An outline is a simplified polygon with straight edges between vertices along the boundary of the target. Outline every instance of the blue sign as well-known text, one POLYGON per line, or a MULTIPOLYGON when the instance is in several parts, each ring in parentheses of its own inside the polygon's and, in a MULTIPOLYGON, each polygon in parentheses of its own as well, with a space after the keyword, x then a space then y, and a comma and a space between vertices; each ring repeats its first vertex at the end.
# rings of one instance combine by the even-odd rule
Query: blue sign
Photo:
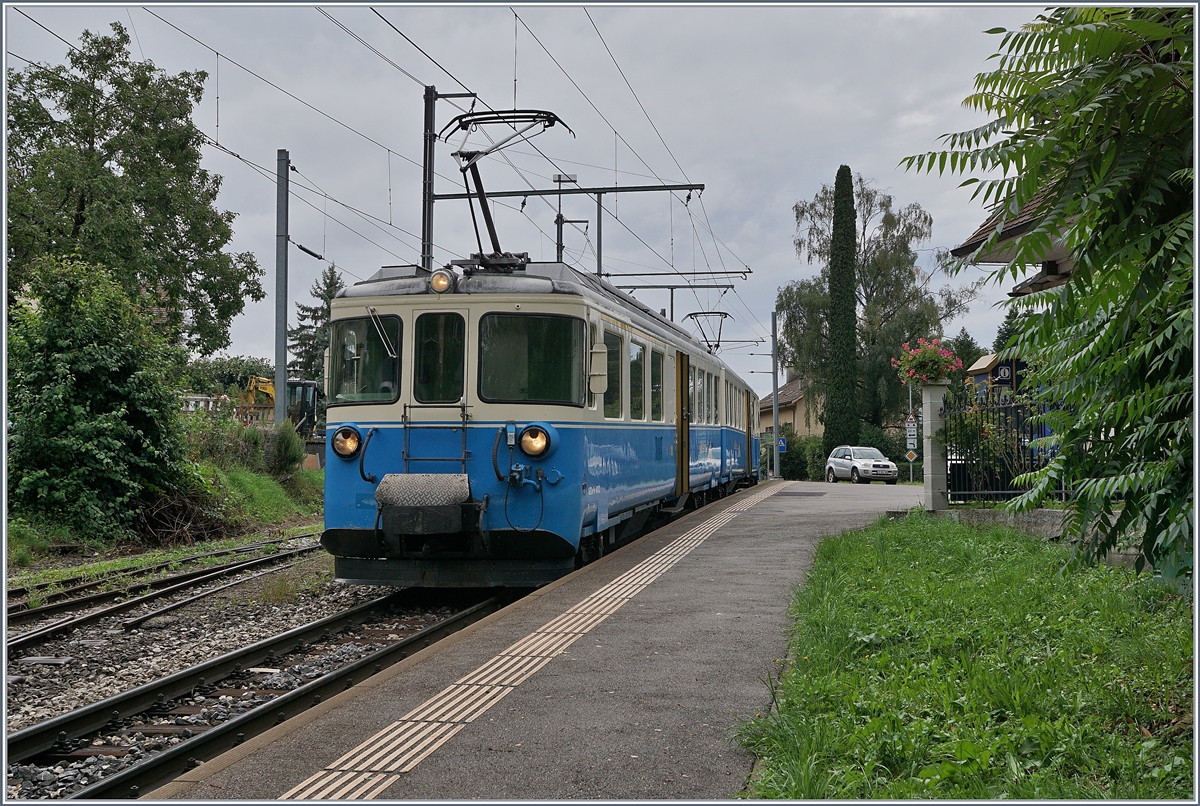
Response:
POLYGON ((780 437, 777 439, 778 447, 778 452, 782 453, 786 452, 787 446, 786 441, 786 437, 780 437))

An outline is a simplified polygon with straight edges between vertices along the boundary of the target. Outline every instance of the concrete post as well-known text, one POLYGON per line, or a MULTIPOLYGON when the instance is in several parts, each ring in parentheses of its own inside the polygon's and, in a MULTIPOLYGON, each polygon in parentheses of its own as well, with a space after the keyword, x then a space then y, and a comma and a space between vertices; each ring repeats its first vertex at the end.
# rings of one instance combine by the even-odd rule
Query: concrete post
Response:
POLYGON ((944 445, 937 441, 934 436, 944 425, 943 404, 950 384, 944 381, 927 383, 922 385, 923 405, 924 494, 924 506, 926 511, 948 510, 947 483, 947 463, 944 445))
POLYGON ((276 426, 286 419, 287 339, 288 283, 288 247, 289 227, 288 216, 289 172, 290 164, 289 151, 280 148, 277 152, 277 206, 275 323, 275 367, 274 380, 275 396, 274 417, 276 426))

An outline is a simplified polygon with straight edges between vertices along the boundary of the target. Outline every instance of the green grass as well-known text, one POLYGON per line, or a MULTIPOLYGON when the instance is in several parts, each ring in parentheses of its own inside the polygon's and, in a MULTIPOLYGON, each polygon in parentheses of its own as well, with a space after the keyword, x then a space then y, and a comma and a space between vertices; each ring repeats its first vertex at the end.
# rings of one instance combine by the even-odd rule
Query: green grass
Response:
POLYGON ((768 798, 1060 798, 1191 799, 1193 786, 1192 667, 1192 604, 1144 575, 1105 566, 1061 574, 1070 550, 1000 529, 976 530, 945 520, 913 517, 823 541, 813 569, 792 604, 794 627, 788 668, 773 686, 775 710, 741 726, 741 741, 762 758, 747 795, 768 798))
POLYGON ((276 524, 314 516, 320 513, 321 504, 319 495, 314 498, 311 491, 315 488, 318 492, 323 482, 323 471, 302 471, 291 481, 291 486, 300 491, 300 500, 291 496, 286 488, 271 477, 240 469, 215 470, 221 484, 228 493, 229 502, 241 513, 243 518, 263 524, 276 524), (305 479, 297 481, 302 474, 305 479))

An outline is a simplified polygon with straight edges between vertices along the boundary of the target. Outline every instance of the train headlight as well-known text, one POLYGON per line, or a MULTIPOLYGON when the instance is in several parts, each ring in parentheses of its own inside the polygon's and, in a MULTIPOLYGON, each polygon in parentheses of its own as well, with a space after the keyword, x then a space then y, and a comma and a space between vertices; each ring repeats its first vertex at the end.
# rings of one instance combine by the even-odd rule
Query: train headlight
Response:
POLYGON ((430 285, 433 291, 440 294, 452 290, 454 286, 454 275, 445 269, 439 269, 432 273, 430 280, 430 285))
POLYGON ((343 426, 334 433, 331 442, 334 452, 343 459, 353 458, 361 448, 362 442, 361 436, 357 429, 349 426, 343 426))
POLYGON ((521 433, 519 439, 519 445, 522 452, 531 458, 538 458, 545 455, 549 451, 551 444, 549 433, 542 427, 535 425, 529 425, 521 433))

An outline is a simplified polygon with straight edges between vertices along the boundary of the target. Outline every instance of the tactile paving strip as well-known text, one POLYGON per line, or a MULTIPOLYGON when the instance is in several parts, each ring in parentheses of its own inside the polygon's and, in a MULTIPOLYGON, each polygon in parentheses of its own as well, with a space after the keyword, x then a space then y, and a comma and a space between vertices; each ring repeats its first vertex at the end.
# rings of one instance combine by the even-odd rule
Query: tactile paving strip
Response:
POLYGON ((344 755, 280 797, 285 800, 374 799, 456 734, 644 589, 705 540, 741 513, 784 488, 782 484, 752 495, 707 520, 567 610, 344 755))

